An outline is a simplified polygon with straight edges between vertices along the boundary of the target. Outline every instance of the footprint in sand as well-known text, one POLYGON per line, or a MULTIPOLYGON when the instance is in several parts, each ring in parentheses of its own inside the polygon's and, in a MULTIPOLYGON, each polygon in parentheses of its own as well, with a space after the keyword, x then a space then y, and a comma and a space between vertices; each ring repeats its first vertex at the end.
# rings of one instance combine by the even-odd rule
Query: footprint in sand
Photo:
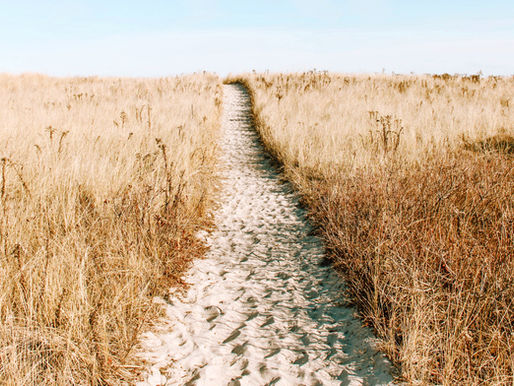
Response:
POLYGON ((375 338, 354 316, 354 310, 341 305, 342 281, 323 259, 323 246, 320 240, 312 235, 312 230, 290 186, 279 179, 279 174, 261 144, 253 124, 249 95, 242 85, 225 85, 224 91, 223 139, 224 191, 222 205, 216 214, 217 229, 206 237, 211 248, 204 260, 197 260, 185 279, 192 285, 184 296, 170 295, 170 302, 163 302, 167 316, 157 330, 143 335, 139 354, 149 365, 145 381, 140 385, 330 385, 391 384, 390 363, 374 348, 375 338))

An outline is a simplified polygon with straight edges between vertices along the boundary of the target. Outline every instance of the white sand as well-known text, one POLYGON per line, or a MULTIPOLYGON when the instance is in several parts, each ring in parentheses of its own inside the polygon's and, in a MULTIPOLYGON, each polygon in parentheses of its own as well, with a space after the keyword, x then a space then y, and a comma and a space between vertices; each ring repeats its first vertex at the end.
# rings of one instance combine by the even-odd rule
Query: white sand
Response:
POLYGON ((224 89, 223 139, 222 144, 226 178, 223 204, 216 215, 217 230, 206 236, 211 248, 205 260, 197 260, 185 279, 192 284, 185 297, 171 294, 168 301, 160 300, 166 310, 167 318, 161 322, 156 331, 143 334, 139 353, 150 365, 143 385, 228 385, 294 385, 387 384, 391 383, 390 364, 374 347, 375 340, 369 330, 362 327, 352 308, 345 307, 341 296, 343 284, 332 268, 322 265, 323 245, 312 233, 306 217, 289 185, 279 181, 278 173, 264 152, 252 123, 249 99, 245 89, 237 85, 226 85, 224 89))

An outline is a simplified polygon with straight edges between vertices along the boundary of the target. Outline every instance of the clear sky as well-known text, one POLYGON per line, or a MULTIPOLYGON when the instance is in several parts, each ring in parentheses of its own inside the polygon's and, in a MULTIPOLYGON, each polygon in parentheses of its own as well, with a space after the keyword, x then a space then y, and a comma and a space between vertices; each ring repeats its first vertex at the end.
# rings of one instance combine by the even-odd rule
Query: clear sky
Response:
POLYGON ((205 0, 124 0, 54 1, 0 0, 0 72, 39 72, 54 75, 89 75, 162 76, 206 70, 223 74, 250 71, 301 71, 313 69, 346 72, 455 73, 514 74, 514 0, 339 0, 256 0, 252 1, 234 0, 209 1, 205 0))

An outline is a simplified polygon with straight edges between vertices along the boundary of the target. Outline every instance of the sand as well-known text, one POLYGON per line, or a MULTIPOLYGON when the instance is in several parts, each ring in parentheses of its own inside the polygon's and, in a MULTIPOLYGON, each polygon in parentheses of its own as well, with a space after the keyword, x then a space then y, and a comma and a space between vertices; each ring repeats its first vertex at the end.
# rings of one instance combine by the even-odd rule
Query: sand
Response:
POLYGON ((172 293, 165 299, 157 299, 166 310, 166 318, 159 321, 154 331, 143 334, 138 354, 148 362, 148 370, 141 385, 263 385, 267 384, 290 385, 391 384, 391 363, 375 348, 376 340, 370 330, 363 327, 343 297, 344 282, 323 259, 323 243, 313 233, 306 216, 289 184, 283 181, 273 163, 262 147, 253 124, 248 93, 242 85, 225 85, 224 92, 223 138, 221 144, 223 152, 224 186, 221 206, 215 215, 217 229, 204 237, 211 248, 205 259, 197 260, 184 279, 192 285, 185 294, 172 293))

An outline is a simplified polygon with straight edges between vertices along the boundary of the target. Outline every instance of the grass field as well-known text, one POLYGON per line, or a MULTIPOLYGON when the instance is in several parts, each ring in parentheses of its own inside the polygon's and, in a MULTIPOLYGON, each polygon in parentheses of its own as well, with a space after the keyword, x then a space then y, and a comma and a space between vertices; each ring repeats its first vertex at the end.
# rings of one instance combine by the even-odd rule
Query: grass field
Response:
POLYGON ((348 293, 359 308, 364 321, 373 327, 381 340, 381 347, 400 368, 403 380, 413 384, 512 384, 514 380, 514 140, 514 77, 410 76, 387 75, 351 76, 312 72, 300 74, 249 74, 228 80, 244 82, 251 90, 258 129, 266 146, 283 165, 288 178, 295 184, 325 240, 330 257, 348 281, 348 293))
MULTIPOLYGON (((251 92, 256 123, 265 146, 282 164, 323 236, 329 257, 347 280, 349 298, 357 305, 365 323, 373 327, 380 339, 380 346, 400 369, 402 380, 414 384, 512 384, 514 380, 514 96, 514 77, 361 75, 352 76, 313 72, 298 74, 249 74, 229 79, 245 83, 251 92)), ((107 384, 133 381, 140 371, 134 353, 140 334, 160 312, 150 299, 179 283, 191 260, 204 254, 207 247, 194 236, 199 229, 210 228, 218 183, 218 135, 222 105, 220 79, 211 74, 156 79, 54 78, 38 75, 0 75, 0 341, 0 384, 107 384)))
POLYGON ((181 77, 156 79, 78 78, 60 79, 37 75, 10 76, 0 75, 0 353, 0 384, 86 384, 119 383, 121 379, 130 380, 139 371, 132 356, 139 333, 158 312, 150 298, 177 282, 193 257, 201 256, 206 247, 194 237, 196 230, 209 226, 213 194, 217 186, 216 145, 221 107, 221 90, 217 76, 204 74, 181 77))

